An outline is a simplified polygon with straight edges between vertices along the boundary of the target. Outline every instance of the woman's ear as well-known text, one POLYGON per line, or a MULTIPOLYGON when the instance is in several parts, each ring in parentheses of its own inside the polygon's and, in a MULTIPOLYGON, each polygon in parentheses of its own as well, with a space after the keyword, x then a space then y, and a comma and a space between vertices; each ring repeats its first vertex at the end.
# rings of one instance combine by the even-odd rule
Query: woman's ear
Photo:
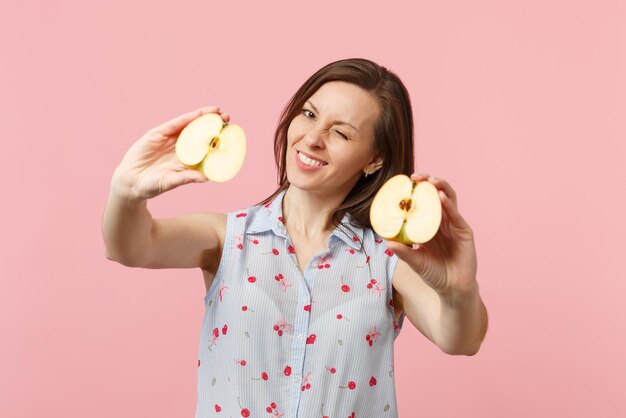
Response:
POLYGON ((372 174, 377 171, 381 168, 383 164, 383 160, 381 156, 377 155, 366 167, 363 171, 366 175, 367 176, 372 174))
POLYGON ((376 171, 382 167, 383 163, 382 155, 381 157, 379 153, 369 165, 373 171, 376 171))

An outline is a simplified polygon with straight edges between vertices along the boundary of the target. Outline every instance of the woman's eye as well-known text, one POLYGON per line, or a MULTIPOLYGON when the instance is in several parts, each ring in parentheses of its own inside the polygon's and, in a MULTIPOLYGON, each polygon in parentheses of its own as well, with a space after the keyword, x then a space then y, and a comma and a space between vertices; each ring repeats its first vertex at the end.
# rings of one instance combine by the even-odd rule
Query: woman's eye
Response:
MULTIPOLYGON (((305 116, 306 117, 310 119, 315 117, 315 114, 311 111, 305 108, 305 109, 302 110, 302 112, 305 116)), ((336 133, 340 135, 343 139, 348 140, 349 140, 349 137, 343 133, 337 130, 335 130, 336 133)))

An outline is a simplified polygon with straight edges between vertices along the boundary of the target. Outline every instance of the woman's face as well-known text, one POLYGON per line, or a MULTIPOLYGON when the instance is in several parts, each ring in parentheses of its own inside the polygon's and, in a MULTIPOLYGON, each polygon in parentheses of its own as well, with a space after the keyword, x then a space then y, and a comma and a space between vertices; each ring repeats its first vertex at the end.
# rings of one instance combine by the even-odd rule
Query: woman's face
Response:
POLYGON ((367 165, 375 160, 374 146, 374 127, 380 112, 379 104, 374 96, 357 86, 343 81, 332 81, 324 84, 306 101, 300 113, 292 120, 287 133, 288 144, 286 158, 287 177, 291 185, 303 190, 318 191, 347 194, 357 182, 367 165))

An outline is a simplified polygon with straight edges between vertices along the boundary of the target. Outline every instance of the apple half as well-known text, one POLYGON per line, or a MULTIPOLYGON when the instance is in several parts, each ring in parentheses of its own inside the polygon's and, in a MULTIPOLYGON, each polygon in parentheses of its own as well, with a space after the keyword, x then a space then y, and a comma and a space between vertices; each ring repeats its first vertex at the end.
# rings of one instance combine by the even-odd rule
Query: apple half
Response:
POLYGON ((225 182, 234 177, 240 170, 244 162, 246 151, 246 138, 244 132, 240 126, 233 124, 226 124, 218 113, 208 113, 193 120, 182 130, 176 142, 175 153, 180 162, 188 167, 203 172, 208 179, 215 182, 225 182))
POLYGON ((374 197, 370 209, 370 222, 375 232, 383 238, 404 243, 409 245, 425 243, 434 237, 439 228, 442 217, 442 208, 440 198, 436 187, 428 181, 415 182, 405 175, 399 174, 386 181, 374 197))

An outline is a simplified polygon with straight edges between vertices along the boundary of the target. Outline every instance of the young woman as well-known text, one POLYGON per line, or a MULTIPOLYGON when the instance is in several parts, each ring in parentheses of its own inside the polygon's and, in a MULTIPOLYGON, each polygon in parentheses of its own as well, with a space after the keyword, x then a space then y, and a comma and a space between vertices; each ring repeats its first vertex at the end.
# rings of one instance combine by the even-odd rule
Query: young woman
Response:
POLYGON ((394 73, 366 59, 348 59, 330 63, 311 76, 294 95, 283 112, 276 131, 274 147, 280 186, 271 196, 256 205, 226 213, 187 213, 171 219, 153 219, 147 208, 146 200, 186 183, 208 181, 201 172, 186 169, 175 157, 174 148, 179 133, 189 122, 204 113, 219 113, 226 123, 230 118, 217 107, 207 107, 180 116, 152 129, 131 146, 114 173, 103 222, 107 257, 128 266, 148 268, 201 268, 206 285, 205 312, 199 350, 197 417, 397 417, 394 377, 393 343, 400 331, 405 315, 419 331, 448 354, 474 355, 479 349, 487 330, 487 313, 479 295, 476 277, 477 264, 472 230, 458 211, 455 191, 444 179, 413 173, 413 123, 408 91, 394 73), (431 181, 439 190, 443 208, 442 226, 433 240, 415 248, 382 239, 370 229, 369 208, 375 194, 389 178, 403 172, 417 181, 431 181))

